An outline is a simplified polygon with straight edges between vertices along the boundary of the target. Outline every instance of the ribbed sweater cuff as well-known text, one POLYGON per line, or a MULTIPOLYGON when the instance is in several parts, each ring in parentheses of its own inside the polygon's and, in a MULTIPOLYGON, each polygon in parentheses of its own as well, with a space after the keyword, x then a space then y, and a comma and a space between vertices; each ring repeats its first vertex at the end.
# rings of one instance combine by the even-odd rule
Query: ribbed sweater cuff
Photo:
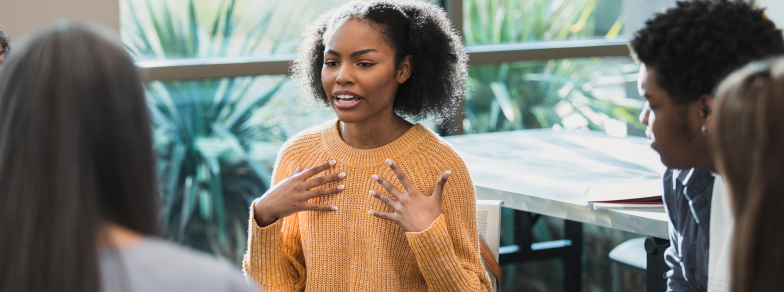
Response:
POLYGON ((428 284, 439 290, 453 288, 466 287, 461 276, 462 269, 458 263, 456 255, 448 231, 443 213, 435 220, 429 228, 421 232, 407 232, 406 236, 416 258, 419 268, 428 284))
POLYGON ((282 234, 281 230, 283 225, 284 219, 279 219, 274 223, 265 227, 261 227, 256 223, 253 208, 251 208, 250 221, 250 235, 249 254, 250 262, 245 266, 253 271, 246 271, 258 281, 266 286, 276 286, 284 283, 277 283, 282 279, 281 275, 273 275, 276 273, 283 273, 288 263, 283 248, 282 234))

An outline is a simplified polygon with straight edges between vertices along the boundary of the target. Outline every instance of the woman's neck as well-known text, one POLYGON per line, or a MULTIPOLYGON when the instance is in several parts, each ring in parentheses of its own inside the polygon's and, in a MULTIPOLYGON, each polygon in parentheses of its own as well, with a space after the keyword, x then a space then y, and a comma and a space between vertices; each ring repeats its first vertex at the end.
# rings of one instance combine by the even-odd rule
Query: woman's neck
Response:
POLYGON ((339 122, 339 132, 343 141, 354 148, 359 149, 373 149, 383 146, 392 142, 407 132, 413 124, 400 117, 395 114, 393 114, 388 117, 383 119, 372 119, 358 123, 349 123, 339 122))

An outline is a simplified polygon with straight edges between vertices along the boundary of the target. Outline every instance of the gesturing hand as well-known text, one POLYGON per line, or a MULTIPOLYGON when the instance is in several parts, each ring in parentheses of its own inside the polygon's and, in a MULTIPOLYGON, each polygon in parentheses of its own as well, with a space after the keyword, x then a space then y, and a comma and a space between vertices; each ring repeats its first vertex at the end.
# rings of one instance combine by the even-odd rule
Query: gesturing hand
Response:
POLYGON ((379 218, 391 221, 397 224, 406 232, 420 232, 425 230, 430 227, 435 220, 442 214, 442 198, 443 192, 447 178, 451 175, 451 171, 447 171, 438 176, 435 184, 434 193, 429 197, 423 195, 407 177, 400 168, 394 161, 387 159, 386 163, 393 171, 405 189, 404 192, 397 189, 388 181, 384 178, 378 175, 373 175, 372 178, 379 183, 391 194, 397 198, 396 200, 375 191, 371 190, 370 195, 380 200, 393 209, 395 213, 389 213, 374 211, 369 211, 368 213, 379 218))
POLYGON ((340 173, 308 180, 310 178, 334 166, 337 163, 333 160, 331 161, 314 167, 302 172, 297 172, 288 178, 278 183, 271 188, 263 195, 254 202, 255 220, 260 227, 268 226, 277 220, 298 212, 307 210, 320 211, 335 211, 338 207, 331 205, 322 205, 310 203, 308 200, 314 198, 338 193, 344 189, 344 185, 316 190, 311 189, 345 178, 346 173, 340 173))

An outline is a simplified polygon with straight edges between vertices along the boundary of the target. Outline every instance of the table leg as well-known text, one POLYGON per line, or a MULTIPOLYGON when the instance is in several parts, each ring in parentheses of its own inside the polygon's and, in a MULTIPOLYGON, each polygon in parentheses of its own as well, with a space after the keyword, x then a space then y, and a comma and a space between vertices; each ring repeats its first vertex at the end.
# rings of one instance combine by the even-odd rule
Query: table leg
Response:
POLYGON ((501 247, 499 251, 499 263, 502 265, 512 263, 519 263, 551 259, 562 259, 564 263, 564 292, 580 292, 582 281, 582 250, 583 244, 582 223, 574 221, 564 220, 565 235, 565 239, 546 242, 533 243, 533 234, 532 229, 534 225, 539 217, 528 212, 520 211, 515 210, 514 215, 515 232, 514 237, 514 245, 501 247))
POLYGON ((582 252, 583 242, 582 223, 574 221, 565 220, 565 235, 566 239, 571 241, 571 245, 569 249, 567 249, 563 258, 564 264, 564 291, 569 292, 573 291, 577 292, 581 291, 582 279, 582 252))
POLYGON ((667 291, 667 280, 664 274, 669 271, 669 267, 664 260, 664 252, 670 245, 669 240, 652 237, 648 237, 645 241, 645 247, 647 254, 647 292, 662 292, 667 291))

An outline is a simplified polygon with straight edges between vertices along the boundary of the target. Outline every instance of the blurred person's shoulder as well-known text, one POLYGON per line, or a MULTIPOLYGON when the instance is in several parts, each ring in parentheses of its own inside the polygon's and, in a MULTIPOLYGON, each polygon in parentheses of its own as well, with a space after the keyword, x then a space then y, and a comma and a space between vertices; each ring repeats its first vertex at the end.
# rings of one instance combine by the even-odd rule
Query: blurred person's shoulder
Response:
POLYGON ((194 249, 169 242, 163 239, 150 237, 143 242, 135 245, 114 250, 106 250, 101 253, 100 260, 104 291, 187 291, 191 292, 210 291, 249 292, 255 290, 248 285, 238 265, 236 266, 225 260, 194 249))

